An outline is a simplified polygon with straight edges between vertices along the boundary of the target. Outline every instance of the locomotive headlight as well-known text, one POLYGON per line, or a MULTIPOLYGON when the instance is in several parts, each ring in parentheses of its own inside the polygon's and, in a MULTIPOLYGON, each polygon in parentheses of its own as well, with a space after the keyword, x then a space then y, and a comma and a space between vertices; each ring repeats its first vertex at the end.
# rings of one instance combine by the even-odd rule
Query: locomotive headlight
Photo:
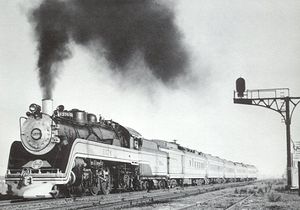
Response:
POLYGON ((34 113, 37 112, 41 111, 41 107, 39 105, 35 104, 31 104, 29 107, 30 112, 34 113))

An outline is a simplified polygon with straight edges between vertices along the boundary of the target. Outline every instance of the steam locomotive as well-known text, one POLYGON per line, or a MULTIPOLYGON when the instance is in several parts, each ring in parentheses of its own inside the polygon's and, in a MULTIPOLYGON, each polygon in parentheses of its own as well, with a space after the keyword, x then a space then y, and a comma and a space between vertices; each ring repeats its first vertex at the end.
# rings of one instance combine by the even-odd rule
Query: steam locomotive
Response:
POLYGON ((20 131, 21 141, 14 141, 11 146, 7 172, 5 178, 8 188, 7 193, 25 198, 43 198, 56 197, 62 195, 80 195, 88 193, 92 195, 107 194, 114 190, 140 190, 152 188, 164 188, 179 185, 199 185, 203 184, 253 180, 257 178, 257 170, 255 166, 229 161, 184 147, 175 142, 169 142, 162 140, 149 140, 144 138, 136 131, 111 120, 97 119, 96 115, 78 109, 66 110, 61 104, 53 112, 52 105, 52 100, 42 100, 42 107, 36 104, 31 104, 25 117, 20 117, 20 131))

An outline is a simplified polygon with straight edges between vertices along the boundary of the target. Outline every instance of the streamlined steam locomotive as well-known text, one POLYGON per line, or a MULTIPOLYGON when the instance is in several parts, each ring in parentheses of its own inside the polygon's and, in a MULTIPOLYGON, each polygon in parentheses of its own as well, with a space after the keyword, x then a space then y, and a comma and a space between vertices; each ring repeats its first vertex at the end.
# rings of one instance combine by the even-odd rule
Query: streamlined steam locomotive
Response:
POLYGON ((5 177, 8 188, 7 194, 28 198, 55 197, 61 195, 80 195, 87 193, 94 195, 107 194, 114 190, 139 190, 153 188, 163 188, 186 184, 199 185, 203 184, 251 180, 257 179, 257 171, 256 166, 229 161, 180 146, 178 143, 161 140, 146 140, 137 131, 123 126, 111 120, 97 119, 96 115, 85 112, 77 109, 67 110, 61 104, 53 112, 52 105, 52 100, 42 100, 42 108, 36 104, 31 104, 25 117, 20 117, 20 129, 21 141, 14 141, 11 146, 7 172, 5 177))

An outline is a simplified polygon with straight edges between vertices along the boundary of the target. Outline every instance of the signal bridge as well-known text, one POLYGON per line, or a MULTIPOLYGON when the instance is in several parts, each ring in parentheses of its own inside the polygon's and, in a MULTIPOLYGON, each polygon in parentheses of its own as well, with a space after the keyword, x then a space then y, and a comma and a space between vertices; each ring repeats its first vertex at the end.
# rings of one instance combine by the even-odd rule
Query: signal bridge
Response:
POLYGON ((238 78, 236 81, 236 90, 234 91, 234 95, 233 100, 235 104, 253 105, 267 108, 277 112, 282 116, 286 126, 287 153, 287 187, 291 189, 292 183, 292 175, 291 171, 292 167, 291 152, 291 134, 290 128, 292 116, 294 111, 296 107, 300 102, 300 97, 290 97, 290 92, 288 88, 263 89, 246 90, 245 81, 243 78, 238 78))

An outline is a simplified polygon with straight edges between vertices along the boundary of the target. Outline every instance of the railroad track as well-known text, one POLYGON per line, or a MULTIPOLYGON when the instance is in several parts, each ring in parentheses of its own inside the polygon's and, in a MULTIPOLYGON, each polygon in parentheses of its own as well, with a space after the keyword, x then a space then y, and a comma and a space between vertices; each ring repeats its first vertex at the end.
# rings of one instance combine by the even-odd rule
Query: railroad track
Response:
MULTIPOLYGON (((177 208, 176 210, 182 210, 199 209, 204 209, 209 208, 209 203, 213 201, 214 203, 219 199, 227 199, 225 198, 229 196, 227 195, 222 195, 220 196, 219 196, 212 198, 196 202, 196 203, 188 205, 184 207, 177 208)), ((252 196, 254 195, 252 194, 248 195, 246 195, 234 202, 229 204, 228 206, 223 206, 222 209, 226 210, 230 210, 239 209, 241 209, 237 207, 240 207, 243 203, 244 202, 252 196)), ((224 201, 223 202, 224 204, 224 201)))
POLYGON ((248 199, 253 196, 253 194, 249 194, 251 195, 246 196, 243 198, 239 200, 235 203, 226 208, 226 210, 232 210, 239 206, 240 205, 244 204, 242 203, 244 202, 248 199))
POLYGON ((131 192, 127 192, 118 194, 114 194, 106 195, 78 197, 70 198, 48 199, 30 201, 18 200, 12 200, 0 201, 0 209, 28 209, 32 210, 39 209, 49 210, 56 209, 119 209, 128 208, 136 206, 142 206, 148 204, 154 203, 167 202, 176 199, 200 194, 219 190, 227 188, 230 188, 248 185, 250 183, 232 183, 228 184, 220 184, 209 186, 188 187, 184 188, 179 187, 174 189, 166 190, 154 190, 149 193, 144 192, 146 191, 131 192))
POLYGON ((236 195, 231 192, 227 192, 226 194, 218 195, 211 196, 211 198, 201 200, 194 203, 189 204, 182 207, 176 208, 176 210, 182 210, 201 209, 221 209, 228 210, 241 209, 243 203, 254 195, 254 193, 246 194, 236 195))
POLYGON ((187 210, 195 207, 199 207, 201 204, 206 203, 219 198, 223 198, 225 196, 223 195, 215 197, 208 199, 207 199, 200 201, 197 202, 183 207, 178 208, 177 210, 187 210))

